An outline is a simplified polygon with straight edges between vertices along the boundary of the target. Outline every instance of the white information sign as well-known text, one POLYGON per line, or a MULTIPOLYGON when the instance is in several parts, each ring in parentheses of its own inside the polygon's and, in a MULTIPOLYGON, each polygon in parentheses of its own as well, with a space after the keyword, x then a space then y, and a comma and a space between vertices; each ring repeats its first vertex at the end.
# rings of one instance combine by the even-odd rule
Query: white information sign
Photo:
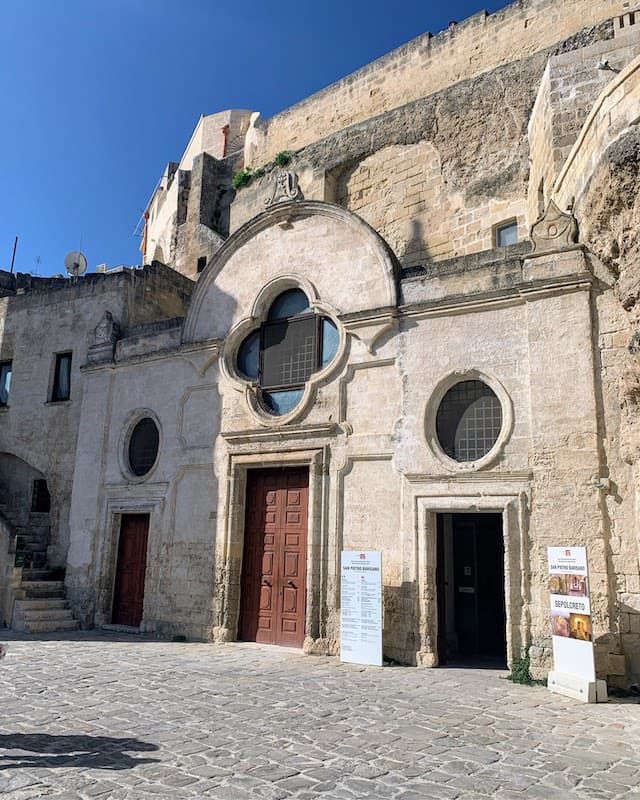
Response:
POLYGON ((381 552, 342 551, 341 559, 341 660, 345 662, 375 665, 382 665, 382 587, 381 552))
POLYGON ((589 579, 586 547, 549 547, 548 551, 549 565, 549 585, 551 597, 551 613, 554 672, 575 676, 589 682, 596 682, 589 594, 589 579))

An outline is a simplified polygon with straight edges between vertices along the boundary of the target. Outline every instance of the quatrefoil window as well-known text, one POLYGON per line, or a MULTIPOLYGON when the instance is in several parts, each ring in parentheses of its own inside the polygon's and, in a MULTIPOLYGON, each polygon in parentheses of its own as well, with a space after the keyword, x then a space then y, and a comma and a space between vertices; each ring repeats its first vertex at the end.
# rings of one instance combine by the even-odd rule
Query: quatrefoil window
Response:
POLYGON ((305 293, 299 289, 289 289, 276 297, 269 309, 266 319, 259 328, 246 337, 239 348, 236 361, 238 372, 256 384, 261 405, 265 411, 276 416, 286 415, 299 404, 303 396, 306 383, 312 375, 327 366, 336 356, 339 343, 339 334, 336 326, 330 318, 314 313, 305 293))

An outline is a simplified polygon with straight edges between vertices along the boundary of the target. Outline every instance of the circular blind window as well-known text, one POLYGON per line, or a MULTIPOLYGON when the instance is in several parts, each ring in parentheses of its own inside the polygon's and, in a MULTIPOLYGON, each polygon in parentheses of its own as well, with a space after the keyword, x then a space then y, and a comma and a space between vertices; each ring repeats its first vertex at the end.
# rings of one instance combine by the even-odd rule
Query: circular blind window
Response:
POLYGON ((159 432, 156 424, 149 416, 139 421, 134 428, 130 437, 128 451, 130 470, 137 476, 142 476, 148 473, 156 461, 159 444, 159 432))
POLYGON ((460 462, 469 462, 478 460, 490 451, 498 439, 502 426, 502 409, 499 399, 487 385, 476 379, 457 383, 445 395, 438 409, 436 419, 436 431, 441 447, 448 456, 460 462))

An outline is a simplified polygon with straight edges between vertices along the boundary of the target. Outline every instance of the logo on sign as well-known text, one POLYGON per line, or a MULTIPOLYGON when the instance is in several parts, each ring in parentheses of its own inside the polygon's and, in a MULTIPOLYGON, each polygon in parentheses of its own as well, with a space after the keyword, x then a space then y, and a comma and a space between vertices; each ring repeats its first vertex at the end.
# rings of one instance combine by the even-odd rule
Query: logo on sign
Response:
POLYGON ((566 550, 565 551, 565 556, 570 557, 571 555, 571 551, 572 550, 568 549, 566 550))
POLYGON ((365 560, 366 558, 366 554, 361 552, 359 556, 360 560, 365 560))

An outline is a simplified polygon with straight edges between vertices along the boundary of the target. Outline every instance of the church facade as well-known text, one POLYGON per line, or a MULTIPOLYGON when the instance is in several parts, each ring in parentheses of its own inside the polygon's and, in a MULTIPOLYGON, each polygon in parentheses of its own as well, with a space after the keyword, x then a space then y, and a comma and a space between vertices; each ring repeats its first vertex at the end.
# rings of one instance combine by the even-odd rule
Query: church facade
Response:
POLYGON ((598 676, 623 686, 640 678, 640 600, 638 471, 637 196, 640 156, 640 12, 619 1, 528 0, 421 37, 267 121, 247 110, 202 116, 180 162, 169 163, 145 211, 144 268, 112 270, 71 281, 2 274, 3 334, 0 355, 1 598, 5 624, 29 628, 29 581, 44 584, 44 571, 54 569, 73 617, 84 627, 108 625, 223 642, 239 639, 299 647, 310 653, 338 653, 340 642, 340 555, 343 550, 381 550, 383 569, 383 648, 386 658, 420 666, 514 660, 527 655, 537 676, 552 667, 547 546, 588 547, 592 625, 598 676))

